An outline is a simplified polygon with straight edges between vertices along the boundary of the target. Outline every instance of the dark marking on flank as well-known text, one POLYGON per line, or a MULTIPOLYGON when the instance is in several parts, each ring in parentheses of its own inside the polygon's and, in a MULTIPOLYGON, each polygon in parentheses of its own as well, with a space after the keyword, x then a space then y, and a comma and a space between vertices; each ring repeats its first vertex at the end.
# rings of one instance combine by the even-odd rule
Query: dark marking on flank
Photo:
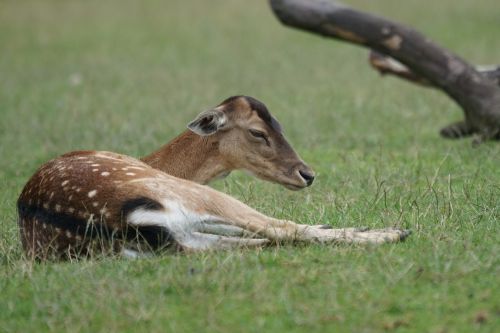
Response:
POLYGON ((18 203, 18 213, 21 221, 26 220, 37 220, 45 224, 53 226, 54 228, 58 228, 86 238, 93 238, 99 235, 100 236, 107 239, 111 237, 111 232, 103 223, 88 223, 86 219, 80 218, 60 212, 49 211, 40 207, 31 206, 27 205, 20 201, 18 203))
POLYGON ((127 216, 135 210, 141 208, 149 210, 159 210, 163 209, 163 207, 160 203, 155 200, 145 197, 136 197, 138 198, 131 199, 126 201, 122 206, 121 212, 123 217, 127 216))
MULTIPOLYGON (((64 231, 68 231, 75 235, 78 235, 87 240, 98 238, 109 241, 116 240, 136 241, 142 243, 146 243, 151 250, 159 250, 167 247, 175 243, 175 239, 167 229, 156 225, 135 227, 131 226, 126 226, 121 230, 111 231, 104 223, 100 223, 96 221, 90 222, 85 219, 77 217, 60 212, 56 212, 33 206, 28 205, 21 201, 18 201, 19 224, 22 229, 25 228, 25 221, 32 220, 36 220, 40 223, 50 225, 55 228, 59 228, 64 231)), ((135 199, 130 200, 123 205, 124 212, 130 212, 138 208, 143 208, 157 210, 162 208, 161 204, 151 199, 144 197, 140 197, 135 199)))
POLYGON ((151 250, 158 250, 169 246, 175 243, 175 239, 174 238, 167 228, 161 226, 153 225, 148 226, 142 226, 130 229, 130 226, 127 235, 128 240, 136 239, 140 241, 145 241, 151 250))

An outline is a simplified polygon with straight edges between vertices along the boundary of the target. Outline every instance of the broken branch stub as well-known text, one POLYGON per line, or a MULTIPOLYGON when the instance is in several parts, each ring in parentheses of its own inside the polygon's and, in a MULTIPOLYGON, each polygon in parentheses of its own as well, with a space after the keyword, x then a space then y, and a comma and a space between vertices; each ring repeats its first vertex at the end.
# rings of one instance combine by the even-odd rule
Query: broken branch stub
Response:
POLYGON ((369 61, 372 67, 376 69, 380 74, 384 75, 389 74, 409 81, 423 86, 429 87, 433 87, 432 83, 426 79, 412 72, 409 68, 398 61, 390 57, 375 51, 371 50, 369 56, 369 61))
MULTIPOLYGON (((373 68, 383 75, 389 74, 427 87, 434 87, 429 81, 413 72, 409 68, 398 61, 388 56, 375 51, 371 50, 369 54, 369 62, 373 68)), ((475 68, 481 75, 494 81, 498 85, 500 86, 500 66, 475 66, 475 68)))
POLYGON ((342 40, 370 48, 383 55, 387 55, 405 66, 409 70, 400 72, 398 76, 416 82, 441 89, 461 106, 465 114, 465 121, 444 128, 441 132, 442 136, 454 138, 477 134, 477 140, 481 141, 498 137, 500 132, 500 88, 496 80, 480 73, 464 60, 433 42, 417 31, 401 24, 367 13, 356 10, 334 1, 320 0, 269 0, 275 14, 283 24, 325 36, 342 40))

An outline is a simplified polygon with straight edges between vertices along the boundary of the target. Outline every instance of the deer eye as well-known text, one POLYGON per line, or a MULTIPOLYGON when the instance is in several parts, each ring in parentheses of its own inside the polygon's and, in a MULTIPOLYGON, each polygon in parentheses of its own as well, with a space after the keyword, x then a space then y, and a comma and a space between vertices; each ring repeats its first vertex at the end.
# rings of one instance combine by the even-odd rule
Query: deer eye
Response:
POLYGON ((262 132, 257 130, 251 129, 250 128, 249 132, 252 136, 256 138, 265 140, 265 141, 269 146, 269 141, 266 135, 262 132))

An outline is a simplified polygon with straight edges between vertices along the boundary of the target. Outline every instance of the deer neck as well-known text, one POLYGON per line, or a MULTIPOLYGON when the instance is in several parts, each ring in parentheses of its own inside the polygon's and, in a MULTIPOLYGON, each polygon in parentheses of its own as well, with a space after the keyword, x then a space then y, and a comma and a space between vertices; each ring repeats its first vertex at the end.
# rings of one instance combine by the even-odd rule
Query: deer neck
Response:
POLYGON ((188 130, 183 133, 156 151, 140 159, 152 167, 160 170, 173 176, 193 181, 202 184, 206 184, 212 180, 228 174, 231 170, 230 166, 224 161, 219 152, 219 143, 216 135, 210 136, 202 137, 188 130))

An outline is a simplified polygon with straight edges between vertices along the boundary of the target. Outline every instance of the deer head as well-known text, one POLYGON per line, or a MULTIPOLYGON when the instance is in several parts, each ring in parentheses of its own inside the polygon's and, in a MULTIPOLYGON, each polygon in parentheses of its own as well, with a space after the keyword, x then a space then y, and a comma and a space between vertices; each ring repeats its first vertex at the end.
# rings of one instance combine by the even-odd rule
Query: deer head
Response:
POLYGON ((293 149, 284 136, 280 124, 269 112, 265 105, 254 98, 246 96, 235 96, 227 99, 216 107, 201 113, 196 119, 189 123, 188 128, 193 132, 211 142, 211 146, 216 146, 219 159, 218 163, 223 165, 227 172, 236 169, 245 170, 261 179, 281 184, 290 190, 298 190, 311 185, 314 179, 314 173, 310 167, 306 165, 293 149))

